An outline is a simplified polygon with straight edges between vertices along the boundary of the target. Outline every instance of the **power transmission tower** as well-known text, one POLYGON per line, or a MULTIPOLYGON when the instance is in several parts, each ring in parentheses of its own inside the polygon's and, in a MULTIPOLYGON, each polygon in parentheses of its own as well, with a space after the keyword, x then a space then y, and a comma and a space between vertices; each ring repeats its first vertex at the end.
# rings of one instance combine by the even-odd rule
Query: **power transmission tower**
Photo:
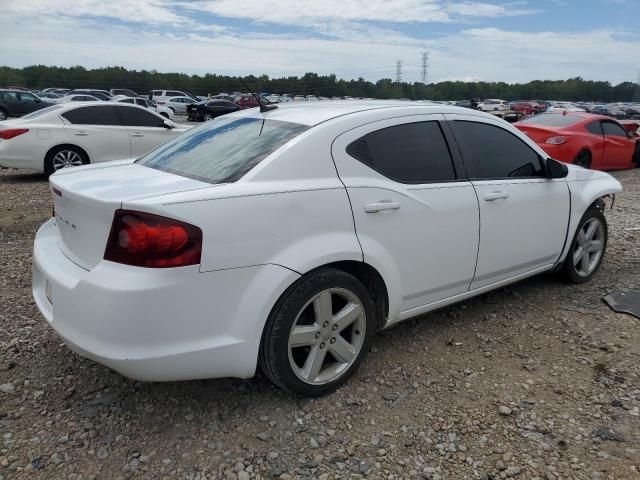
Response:
POLYGON ((422 68, 421 77, 422 83, 426 85, 427 84, 428 76, 428 67, 429 53, 428 51, 424 51, 423 53, 422 51, 422 68))
POLYGON ((402 81, 402 66, 403 60, 397 60, 396 63, 396 83, 400 84, 402 81))

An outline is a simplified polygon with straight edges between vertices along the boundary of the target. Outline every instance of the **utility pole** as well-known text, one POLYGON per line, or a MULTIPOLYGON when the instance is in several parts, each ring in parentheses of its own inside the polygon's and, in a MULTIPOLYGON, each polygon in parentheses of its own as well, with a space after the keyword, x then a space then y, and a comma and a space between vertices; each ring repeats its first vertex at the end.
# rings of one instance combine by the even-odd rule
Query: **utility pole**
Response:
POLYGON ((399 84, 402 82, 402 66, 403 60, 400 60, 400 59, 396 61, 396 83, 399 84))
POLYGON ((640 102, 640 69, 638 72, 638 77, 636 87, 634 92, 633 95, 632 101, 635 102, 640 102))
POLYGON ((422 68, 421 77, 422 83, 426 85, 427 84, 428 76, 428 68, 429 52, 427 51, 423 51, 422 54, 422 68))

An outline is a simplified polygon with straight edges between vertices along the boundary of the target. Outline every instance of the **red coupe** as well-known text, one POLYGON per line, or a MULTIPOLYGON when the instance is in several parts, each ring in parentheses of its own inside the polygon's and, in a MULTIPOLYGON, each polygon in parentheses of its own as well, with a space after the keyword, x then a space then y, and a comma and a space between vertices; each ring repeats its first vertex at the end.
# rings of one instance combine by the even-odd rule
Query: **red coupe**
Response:
POLYGON ((605 116, 579 112, 562 112, 560 113, 546 113, 535 116, 514 124, 542 148, 551 158, 593 169, 606 170, 628 169, 640 165, 640 139, 634 136, 617 121, 605 116))

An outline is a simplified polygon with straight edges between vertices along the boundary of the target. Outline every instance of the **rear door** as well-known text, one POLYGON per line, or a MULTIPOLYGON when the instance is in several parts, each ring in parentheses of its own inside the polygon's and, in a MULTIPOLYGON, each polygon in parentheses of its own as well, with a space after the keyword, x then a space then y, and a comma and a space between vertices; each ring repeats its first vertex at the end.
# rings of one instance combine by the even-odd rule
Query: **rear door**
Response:
POLYGON ((635 145, 635 141, 628 138, 626 130, 620 125, 614 121, 603 120, 602 125, 604 136, 604 154, 603 156, 605 168, 632 168, 632 161, 635 145))
POLYGON ((468 291, 473 276, 478 248, 478 206, 473 187, 469 181, 460 177, 460 163, 456 166, 454 162, 460 155, 449 147, 445 135, 451 136, 442 125, 443 115, 417 115, 377 121, 343 133, 333 142, 332 153, 340 177, 347 189, 352 207, 357 235, 363 250, 364 260, 382 271, 402 299, 401 311, 406 311, 468 291))
POLYGON ((18 92, 9 91, 5 91, 3 94, 3 100, 6 104, 9 110, 8 115, 21 115, 24 113, 22 110, 18 92))
POLYGON ((178 133, 165 127, 163 118, 154 114, 148 110, 140 107, 123 105, 117 107, 123 123, 126 127, 130 138, 132 156, 137 157, 141 156, 172 138, 178 133))
POLYGON ((71 140, 70 143, 77 145, 84 149, 89 155, 91 163, 111 160, 131 158, 131 152, 129 134, 126 127, 122 125, 115 106, 109 105, 97 105, 81 106, 65 112, 60 115, 65 125, 65 129, 71 140))
POLYGON ((502 121, 457 114, 446 116, 454 132, 462 153, 467 171, 477 194, 480 210, 480 245, 476 270, 471 290, 552 266, 558 259, 564 245, 569 217, 569 189, 564 179, 547 179, 542 160, 536 151, 527 144, 521 132, 512 132, 502 121))

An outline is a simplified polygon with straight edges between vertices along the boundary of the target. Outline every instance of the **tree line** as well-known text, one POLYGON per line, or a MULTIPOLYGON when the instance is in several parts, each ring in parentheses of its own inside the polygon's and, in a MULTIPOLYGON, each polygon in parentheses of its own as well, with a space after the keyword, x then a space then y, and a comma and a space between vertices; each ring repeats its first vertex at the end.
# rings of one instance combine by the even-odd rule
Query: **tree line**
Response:
POLYGON ((347 80, 338 78, 334 75, 319 75, 315 73, 307 73, 301 77, 293 76, 270 79, 267 75, 238 77, 208 73, 203 75, 190 75, 182 73, 161 73, 154 70, 129 70, 122 67, 111 67, 88 69, 81 66, 63 67, 36 65, 22 68, 0 67, 0 86, 18 86, 34 89, 41 89, 49 87, 66 88, 94 88, 98 89, 125 88, 144 94, 154 89, 170 89, 187 91, 197 95, 215 94, 221 92, 246 91, 243 81, 252 90, 261 92, 315 95, 328 97, 339 96, 364 97, 385 99, 396 98, 442 100, 458 100, 476 98, 527 99, 606 102, 629 101, 640 101, 640 86, 633 82, 623 82, 614 86, 610 82, 586 80, 580 77, 564 80, 536 80, 524 83, 447 81, 427 84, 419 83, 396 83, 392 79, 384 78, 374 82, 362 78, 347 80))

